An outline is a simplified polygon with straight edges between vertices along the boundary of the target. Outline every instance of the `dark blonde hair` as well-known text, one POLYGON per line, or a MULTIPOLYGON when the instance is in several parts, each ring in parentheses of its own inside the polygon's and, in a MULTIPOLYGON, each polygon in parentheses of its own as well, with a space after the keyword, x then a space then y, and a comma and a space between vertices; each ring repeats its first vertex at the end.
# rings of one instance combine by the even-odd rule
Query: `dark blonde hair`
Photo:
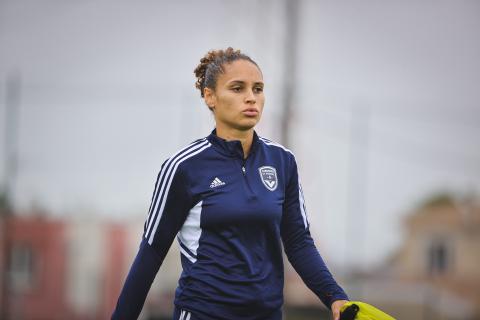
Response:
POLYGON ((231 63, 237 60, 245 60, 250 62, 257 66, 260 69, 255 61, 254 61, 248 56, 244 54, 239 50, 236 50, 229 46, 226 50, 211 50, 200 60, 200 64, 195 68, 194 73, 197 79, 195 84, 196 88, 200 90, 201 97, 204 97, 204 88, 208 88, 215 89, 219 74, 224 72, 223 65, 226 63, 231 63))

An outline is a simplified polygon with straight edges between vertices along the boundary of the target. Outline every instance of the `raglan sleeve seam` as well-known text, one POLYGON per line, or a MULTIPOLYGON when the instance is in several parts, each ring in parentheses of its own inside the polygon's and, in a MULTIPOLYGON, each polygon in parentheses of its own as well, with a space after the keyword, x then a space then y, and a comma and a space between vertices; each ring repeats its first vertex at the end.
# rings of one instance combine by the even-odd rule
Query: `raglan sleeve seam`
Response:
POLYGON ((188 201, 189 201, 189 206, 192 207, 193 207, 194 198, 191 190, 191 186, 190 183, 191 179, 188 178, 188 171, 186 170, 187 169, 181 166, 184 164, 181 164, 179 168, 179 177, 185 187, 185 189, 188 201))

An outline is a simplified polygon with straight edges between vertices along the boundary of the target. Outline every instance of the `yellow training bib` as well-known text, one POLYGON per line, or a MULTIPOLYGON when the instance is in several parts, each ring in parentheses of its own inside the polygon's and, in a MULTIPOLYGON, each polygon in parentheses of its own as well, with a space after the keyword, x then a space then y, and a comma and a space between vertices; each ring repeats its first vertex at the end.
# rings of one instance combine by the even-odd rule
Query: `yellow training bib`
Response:
POLYGON ((380 310, 366 303, 357 301, 351 301, 342 306, 341 311, 342 312, 348 307, 353 305, 357 305, 359 309, 359 310, 355 318, 355 320, 394 320, 396 319, 380 310))

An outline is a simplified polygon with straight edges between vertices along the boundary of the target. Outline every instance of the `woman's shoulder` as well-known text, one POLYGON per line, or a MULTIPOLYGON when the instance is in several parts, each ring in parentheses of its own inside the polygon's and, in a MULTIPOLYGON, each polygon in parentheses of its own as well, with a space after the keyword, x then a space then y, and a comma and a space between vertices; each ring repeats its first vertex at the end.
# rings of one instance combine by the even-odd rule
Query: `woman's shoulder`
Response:
POLYGON ((259 140, 261 144, 262 144, 267 148, 274 150, 285 155, 289 157, 295 157, 294 153, 289 149, 282 145, 281 144, 269 139, 262 137, 259 136, 259 140))
POLYGON ((186 163, 205 152, 205 151, 212 146, 206 137, 204 138, 198 139, 192 142, 186 146, 176 151, 163 162, 162 167, 170 167, 174 168, 186 163))

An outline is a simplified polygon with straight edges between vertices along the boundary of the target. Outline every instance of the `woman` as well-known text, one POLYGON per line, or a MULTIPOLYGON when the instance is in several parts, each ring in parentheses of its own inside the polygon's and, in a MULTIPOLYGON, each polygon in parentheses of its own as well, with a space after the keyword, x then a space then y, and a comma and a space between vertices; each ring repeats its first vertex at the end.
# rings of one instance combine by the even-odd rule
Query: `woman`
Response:
POLYGON ((195 70, 197 78, 196 86, 215 117, 216 127, 208 137, 197 140, 165 161, 158 176, 140 248, 125 283, 112 318, 124 320, 137 318, 141 310, 152 282, 176 235, 179 243, 183 270, 175 296, 174 320, 246 319, 277 320, 282 318, 284 272, 282 254, 282 245, 290 262, 306 284, 332 312, 335 320, 339 319, 339 310, 348 298, 332 277, 318 252, 310 235, 303 197, 294 156, 289 150, 269 140, 259 137, 253 129, 261 117, 265 101, 263 77, 259 67, 251 58, 232 48, 224 50, 210 51, 195 70))

